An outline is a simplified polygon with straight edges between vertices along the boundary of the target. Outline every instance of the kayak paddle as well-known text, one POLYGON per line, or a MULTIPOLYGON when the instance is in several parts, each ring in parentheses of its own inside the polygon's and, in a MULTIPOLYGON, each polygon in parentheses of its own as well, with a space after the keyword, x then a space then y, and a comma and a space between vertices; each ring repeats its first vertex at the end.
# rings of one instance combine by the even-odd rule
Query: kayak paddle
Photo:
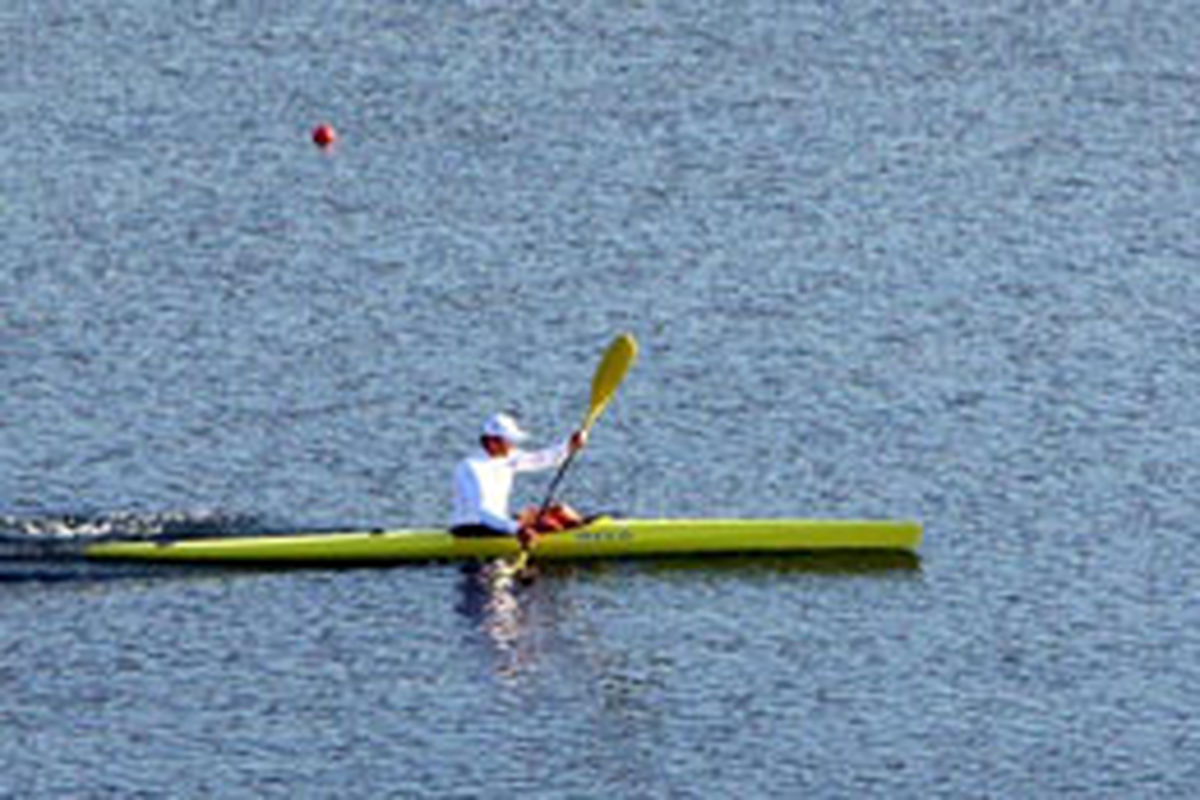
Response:
MULTIPOLYGON (((589 431, 611 401, 624 377, 636 359, 638 350, 637 342, 631 334, 625 333, 617 336, 609 346, 596 370, 593 377, 590 404, 581 428, 585 432, 589 431)), ((545 498, 535 518, 535 523, 545 515, 551 505, 556 490, 578 451, 571 451, 560 467, 551 483, 545 498)), ((505 568, 504 572, 510 575, 517 575, 527 568, 531 547, 523 542, 517 558, 505 568)))
MULTIPOLYGON (((636 359, 638 351, 637 342, 631 334, 624 333, 617 336, 609 346, 593 377, 590 404, 581 428, 585 433, 589 431, 609 404, 629 369, 636 359)), ((538 513, 538 520, 548 511, 560 482, 579 451, 572 451, 560 467, 549 487, 547 494, 538 513)))

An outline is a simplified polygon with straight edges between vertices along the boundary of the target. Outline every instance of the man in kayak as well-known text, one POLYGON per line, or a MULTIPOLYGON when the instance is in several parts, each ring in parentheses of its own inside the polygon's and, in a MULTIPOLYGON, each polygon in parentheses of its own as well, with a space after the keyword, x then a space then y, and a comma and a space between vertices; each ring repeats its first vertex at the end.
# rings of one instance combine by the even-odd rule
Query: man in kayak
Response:
POLYGON ((549 470, 558 466, 572 453, 584 447, 587 440, 586 430, 578 430, 566 441, 557 446, 537 451, 522 451, 516 446, 529 438, 509 414, 498 413, 484 423, 480 438, 481 449, 458 464, 454 474, 455 497, 451 534, 465 537, 494 536, 517 536, 524 546, 535 540, 538 534, 563 530, 583 524, 580 515, 564 505, 551 506, 543 515, 537 507, 526 508, 516 519, 509 514, 509 500, 514 478, 517 473, 549 470))

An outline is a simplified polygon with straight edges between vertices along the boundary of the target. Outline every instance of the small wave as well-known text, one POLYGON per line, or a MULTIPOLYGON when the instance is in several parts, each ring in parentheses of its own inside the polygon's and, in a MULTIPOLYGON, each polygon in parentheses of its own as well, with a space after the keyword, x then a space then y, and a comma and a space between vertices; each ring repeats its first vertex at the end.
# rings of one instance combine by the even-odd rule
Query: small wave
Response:
POLYGON ((103 539, 149 539, 164 538, 177 539, 207 536, 249 535, 266 531, 261 521, 255 516, 205 511, 127 512, 116 511, 93 514, 66 513, 27 517, 0 515, 0 559, 16 560, 48 558, 76 555, 85 544, 103 539))

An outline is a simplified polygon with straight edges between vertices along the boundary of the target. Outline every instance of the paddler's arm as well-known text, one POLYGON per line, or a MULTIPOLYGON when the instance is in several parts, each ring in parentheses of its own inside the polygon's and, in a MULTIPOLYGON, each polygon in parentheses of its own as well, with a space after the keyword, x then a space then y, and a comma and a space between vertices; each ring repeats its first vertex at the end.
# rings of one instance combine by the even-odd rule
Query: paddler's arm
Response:
POLYGON ((570 454, 579 450, 586 446, 588 436, 585 430, 576 430, 570 438, 555 446, 541 450, 529 452, 518 452, 513 455, 513 468, 519 472, 526 472, 543 471, 560 466, 570 454))
MULTIPOLYGON (((569 457, 587 445, 588 433, 584 428, 573 433, 569 439, 556 447, 526 455, 539 459, 539 466, 530 469, 547 469, 558 466, 569 457)), ((528 548, 537 540, 539 533, 538 525, 541 515, 541 509, 531 507, 521 514, 518 520, 517 538, 520 540, 522 548, 528 548)))

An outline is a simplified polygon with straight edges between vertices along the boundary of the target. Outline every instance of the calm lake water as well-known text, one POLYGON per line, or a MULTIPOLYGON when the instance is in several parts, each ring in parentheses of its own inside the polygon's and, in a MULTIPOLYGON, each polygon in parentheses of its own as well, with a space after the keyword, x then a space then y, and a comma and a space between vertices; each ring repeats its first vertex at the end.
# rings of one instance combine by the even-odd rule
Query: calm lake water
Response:
MULTIPOLYGON (((1200 781, 1200 526, 1194 490, 1200 480, 1200 19, 1192 2, 501 2, 373 3, 11 0, 0 13, 0 115, 6 135, 0 182, 0 796, 521 797, 1186 797, 1200 781), (98 536, 437 524, 448 518, 450 474, 488 412, 512 408, 545 442, 578 424, 597 357, 619 330, 637 334, 643 355, 564 487, 573 504, 639 516, 913 517, 927 526, 919 563, 804 557, 548 567, 531 586, 502 586, 455 566, 291 572, 116 570, 41 557, 98 536), (326 153, 308 135, 325 120, 342 136, 326 153)), ((530 476, 519 500, 538 498, 546 480, 530 476)))

